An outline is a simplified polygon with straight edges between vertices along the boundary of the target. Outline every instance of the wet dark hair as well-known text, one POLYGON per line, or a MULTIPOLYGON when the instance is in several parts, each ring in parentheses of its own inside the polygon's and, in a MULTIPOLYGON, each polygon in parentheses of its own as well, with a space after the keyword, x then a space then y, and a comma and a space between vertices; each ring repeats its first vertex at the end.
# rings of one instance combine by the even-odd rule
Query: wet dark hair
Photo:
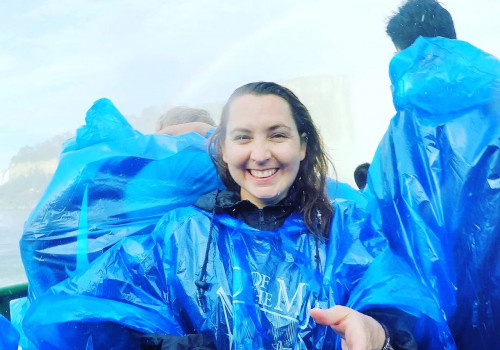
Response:
POLYGON ((363 189, 366 186, 367 182, 367 177, 370 164, 371 163, 363 163, 359 165, 355 168, 354 175, 354 179, 356 184, 359 189, 363 189))
POLYGON ((449 12, 436 0, 408 0, 389 20, 387 25, 386 32, 391 38, 396 48, 403 50, 412 45, 419 36, 430 37, 434 37, 439 36, 451 39, 456 39, 456 34, 453 20, 449 12))
POLYGON ((302 141, 307 143, 306 157, 301 162, 297 176, 292 186, 293 190, 300 191, 301 202, 300 206, 304 216, 305 223, 310 231, 324 237, 328 237, 328 232, 333 214, 333 209, 326 191, 326 178, 329 164, 333 165, 325 151, 321 137, 307 109, 291 90, 272 82, 254 82, 242 86, 236 89, 229 98, 222 111, 220 123, 209 142, 210 154, 222 180, 228 189, 239 191, 239 187, 230 175, 227 165, 222 158, 222 149, 226 136, 230 105, 237 97, 248 94, 255 95, 273 95, 283 98, 288 104, 302 141))

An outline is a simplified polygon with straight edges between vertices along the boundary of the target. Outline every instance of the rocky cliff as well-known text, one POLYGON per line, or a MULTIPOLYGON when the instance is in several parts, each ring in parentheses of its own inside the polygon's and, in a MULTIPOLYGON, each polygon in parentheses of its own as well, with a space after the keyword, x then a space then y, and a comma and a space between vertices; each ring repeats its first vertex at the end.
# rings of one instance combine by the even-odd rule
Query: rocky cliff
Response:
POLYGON ((27 146, 20 149, 16 155, 12 158, 8 169, 7 169, 0 174, 0 209, 31 209, 36 204, 49 182, 56 169, 63 142, 72 136, 69 132, 54 137, 40 144, 33 146, 27 146))

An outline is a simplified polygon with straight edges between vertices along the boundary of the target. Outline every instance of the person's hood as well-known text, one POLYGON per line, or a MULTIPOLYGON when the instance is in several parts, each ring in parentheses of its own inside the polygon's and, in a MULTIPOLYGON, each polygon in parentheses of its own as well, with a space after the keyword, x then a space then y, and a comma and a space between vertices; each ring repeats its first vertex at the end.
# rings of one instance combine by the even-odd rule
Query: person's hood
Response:
POLYGON ((422 109, 432 114, 452 113, 470 108, 479 105, 486 105, 500 102, 500 82, 498 78, 500 74, 500 63, 497 58, 483 51, 464 41, 447 39, 439 37, 431 38, 419 37, 413 45, 395 55, 391 61, 389 71, 391 80, 394 105, 397 111, 415 107, 422 109))

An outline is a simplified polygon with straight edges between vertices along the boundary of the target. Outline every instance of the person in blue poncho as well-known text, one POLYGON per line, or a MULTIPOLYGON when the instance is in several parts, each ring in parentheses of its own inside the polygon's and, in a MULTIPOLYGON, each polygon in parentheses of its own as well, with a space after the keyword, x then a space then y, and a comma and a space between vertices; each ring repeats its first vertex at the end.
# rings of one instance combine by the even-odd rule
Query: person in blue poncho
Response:
POLYGON ((390 62, 390 74, 394 103, 397 113, 379 146, 369 171, 367 196, 376 198, 383 231, 387 233, 393 248, 419 271, 422 278, 432 291, 446 314, 456 345, 460 349, 491 349, 499 347, 498 332, 500 325, 500 289, 498 283, 500 276, 500 220, 499 216, 500 188, 496 180, 500 177, 499 147, 500 131, 500 60, 466 42, 456 40, 452 17, 436 0, 411 0, 404 4, 388 23, 387 31, 399 51, 390 62))
POLYGON ((124 238, 91 263, 85 271, 77 272, 32 301, 23 321, 23 328, 30 341, 40 348, 82 349, 169 348, 174 343, 190 347, 228 349, 329 349, 336 348, 361 349, 451 349, 449 331, 437 305, 408 264, 392 253, 383 234, 371 225, 370 216, 348 201, 337 202, 332 206, 325 189, 328 159, 323 150, 321 139, 306 108, 291 91, 275 83, 258 82, 245 85, 235 91, 224 108, 221 121, 210 141, 210 154, 227 189, 213 191, 201 196, 192 206, 174 209, 165 214, 151 234, 136 235, 124 238))

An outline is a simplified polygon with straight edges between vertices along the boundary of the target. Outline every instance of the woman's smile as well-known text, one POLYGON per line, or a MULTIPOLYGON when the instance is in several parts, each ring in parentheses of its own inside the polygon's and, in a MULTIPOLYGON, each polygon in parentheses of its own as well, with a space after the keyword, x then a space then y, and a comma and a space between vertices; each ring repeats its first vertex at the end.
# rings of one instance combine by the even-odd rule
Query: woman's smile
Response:
POLYGON ((273 175, 277 173, 278 169, 276 168, 272 168, 274 169, 266 169, 262 170, 254 169, 250 169, 249 172, 252 176, 260 179, 264 179, 269 178, 273 175))

